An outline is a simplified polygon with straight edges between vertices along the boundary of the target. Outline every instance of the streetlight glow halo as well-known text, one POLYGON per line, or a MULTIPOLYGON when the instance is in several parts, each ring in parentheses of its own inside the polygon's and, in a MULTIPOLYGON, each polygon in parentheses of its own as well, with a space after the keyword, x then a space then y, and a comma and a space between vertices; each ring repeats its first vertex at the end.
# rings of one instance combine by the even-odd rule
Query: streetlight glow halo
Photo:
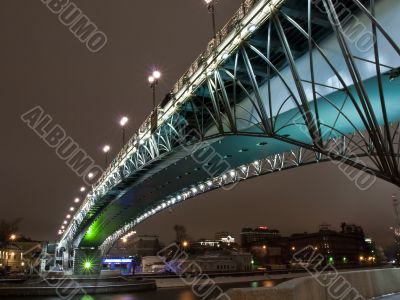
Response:
POLYGON ((153 73, 152 77, 157 80, 161 78, 161 72, 157 70, 156 69, 153 73))
POLYGON ((103 152, 107 153, 108 152, 112 149, 111 148, 109 145, 105 145, 103 148, 103 152))
POLYGON ((120 125, 123 127, 128 123, 129 119, 125 116, 123 117, 122 117, 120 121, 120 125))

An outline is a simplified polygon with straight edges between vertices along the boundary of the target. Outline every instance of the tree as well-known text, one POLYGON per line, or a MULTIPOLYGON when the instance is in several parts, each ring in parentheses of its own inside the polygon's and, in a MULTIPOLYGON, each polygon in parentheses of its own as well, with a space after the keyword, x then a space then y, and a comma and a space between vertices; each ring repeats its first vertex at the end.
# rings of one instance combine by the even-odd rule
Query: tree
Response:
POLYGON ((5 220, 0 220, 0 242, 5 243, 9 241, 12 234, 16 234, 18 232, 19 228, 19 224, 21 221, 21 219, 16 219, 10 222, 5 220))
POLYGON ((176 234, 176 240, 179 244, 180 243, 188 238, 188 237, 185 226, 181 225, 175 225, 174 228, 174 230, 176 234))

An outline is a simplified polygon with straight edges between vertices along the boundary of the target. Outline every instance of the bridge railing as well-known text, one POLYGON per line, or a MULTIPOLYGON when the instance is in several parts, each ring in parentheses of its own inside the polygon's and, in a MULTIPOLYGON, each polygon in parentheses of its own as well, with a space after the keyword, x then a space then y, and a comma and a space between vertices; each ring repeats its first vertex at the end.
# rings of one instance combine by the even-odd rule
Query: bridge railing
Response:
MULTIPOLYGON (((238 11, 233 16, 226 24, 223 28, 219 30, 215 38, 209 42, 205 51, 198 56, 188 69, 175 84, 172 89, 171 93, 175 95, 186 86, 190 77, 192 77, 206 62, 208 58, 213 56, 217 47, 221 45, 229 34, 239 28, 241 22, 246 15, 260 0, 244 0, 238 11)), ((111 174, 113 170, 124 158, 130 148, 139 144, 142 136, 145 136, 151 132, 151 115, 149 115, 140 127, 137 134, 135 134, 121 150, 111 163, 107 169, 102 175, 98 181, 99 184, 111 174)), ((163 119, 164 115, 163 110, 159 115, 159 121, 163 119)), ((156 108, 160 111, 160 107, 156 108)), ((174 96, 172 99, 176 99, 174 96)))
POLYGON ((215 50, 233 30, 235 30, 238 25, 243 18, 244 18, 246 14, 259 0, 244 0, 240 8, 228 22, 217 34, 216 38, 210 41, 206 49, 191 65, 187 71, 177 82, 174 86, 172 90, 173 93, 176 94, 186 85, 187 79, 191 77, 203 64, 207 58, 213 55, 215 50))

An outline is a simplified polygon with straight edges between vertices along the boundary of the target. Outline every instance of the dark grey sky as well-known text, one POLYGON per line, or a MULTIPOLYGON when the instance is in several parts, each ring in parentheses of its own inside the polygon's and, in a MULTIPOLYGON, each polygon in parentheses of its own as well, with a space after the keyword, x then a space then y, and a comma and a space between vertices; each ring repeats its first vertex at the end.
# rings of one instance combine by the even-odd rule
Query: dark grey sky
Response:
MULTIPOLYGON (((109 37, 108 45, 100 53, 91 54, 39 0, 15 0, 0 2, 0 57, 1 75, 0 82, 1 116, 0 121, 2 165, 0 169, 1 188, 0 218, 23 218, 22 229, 24 233, 38 239, 55 239, 57 231, 82 182, 20 119, 20 115, 35 106, 41 105, 100 165, 103 161, 101 146, 106 143, 113 145, 115 154, 120 143, 120 131, 116 123, 121 115, 128 115, 131 119, 128 133, 133 134, 151 110, 151 94, 146 82, 148 72, 155 66, 159 66, 163 73, 159 95, 165 94, 193 61, 204 49, 211 36, 210 17, 202 0, 164 0, 128 1, 87 0, 75 2, 109 37)), ((212 237, 215 231, 228 230, 237 235, 242 226, 269 225, 287 233, 317 230, 319 223, 327 222, 338 227, 341 221, 358 223, 363 226, 368 234, 381 243, 391 243, 390 227, 394 221, 391 196, 398 188, 379 180, 368 192, 361 192, 330 163, 298 169, 259 178, 243 183, 230 192, 219 191, 204 195, 180 205, 171 213, 164 213, 138 227, 138 233, 160 234, 165 241, 173 238, 173 224, 184 224, 194 237, 212 237)), ((222 26, 239 6, 241 0, 220 0, 217 13, 218 25, 222 26)))

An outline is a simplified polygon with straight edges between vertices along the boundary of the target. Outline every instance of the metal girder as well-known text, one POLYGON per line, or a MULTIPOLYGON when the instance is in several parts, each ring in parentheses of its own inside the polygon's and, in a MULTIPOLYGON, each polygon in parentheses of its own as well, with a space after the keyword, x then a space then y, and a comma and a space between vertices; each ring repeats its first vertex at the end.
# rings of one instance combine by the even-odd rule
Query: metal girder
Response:
MULTIPOLYGON (((303 166, 327 162, 331 162, 335 165, 356 184, 363 184, 365 188, 374 182, 375 178, 368 168, 368 164, 367 160, 363 161, 366 174, 350 168, 347 163, 340 160, 332 160, 332 158, 308 149, 299 147, 287 152, 272 155, 262 159, 258 159, 247 164, 239 166, 225 173, 204 182, 196 182, 157 202, 145 212, 140 215, 133 221, 126 224, 107 239, 100 247, 103 255, 106 255, 113 245, 123 236, 133 229, 139 224, 149 218, 179 203, 216 189, 238 183, 245 180, 260 176, 267 175, 303 166)), ((344 136, 327 141, 332 152, 342 155, 348 155, 354 158, 361 159, 374 154, 375 150, 372 145, 366 145, 366 149, 355 149, 351 142, 357 135, 351 136, 344 136)), ((390 125, 391 135, 400 138, 399 123, 390 125)), ((399 144, 397 141, 395 149, 400 150, 399 144)), ((399 154, 396 159, 400 159, 399 154)))
MULTIPOLYGON (((268 156, 262 163, 265 170, 259 165, 237 166, 253 174, 260 175, 306 164, 329 160, 335 160, 369 173, 400 186, 399 163, 399 116, 390 111, 388 106, 395 107, 393 95, 400 93, 396 77, 386 75, 400 67, 400 51, 398 43, 385 29, 382 16, 376 14, 376 5, 383 5, 384 0, 342 0, 338 2, 352 8, 352 12, 366 28, 372 28, 374 45, 364 53, 360 52, 346 34, 350 24, 341 18, 332 0, 319 0, 323 4, 317 7, 313 0, 287 0, 268 6, 273 0, 259 0, 264 6, 258 10, 266 15, 256 25, 256 29, 249 35, 251 20, 243 23, 250 7, 256 6, 257 1, 250 0, 252 6, 247 5, 225 29, 224 36, 229 36, 229 28, 240 37, 247 28, 247 35, 229 52, 214 52, 224 39, 211 43, 206 56, 199 58, 184 77, 178 83, 174 91, 183 91, 172 99, 187 95, 184 102, 174 102, 172 115, 160 121, 158 129, 152 134, 146 133, 146 122, 138 132, 143 138, 133 138, 107 170, 82 205, 63 240, 73 242, 106 204, 132 186, 132 181, 152 172, 154 165, 182 146, 228 136, 254 136, 274 139, 293 146, 293 151, 268 156), (201 70, 201 74, 194 79, 190 76, 201 70), (301 11, 293 10, 301 5, 301 11), (330 51, 335 47, 341 51, 330 51)), ((103 244, 105 250, 122 233, 147 217, 140 216, 137 220, 118 231, 103 244)), ((212 183, 219 188, 227 174, 220 174, 212 183)), ((248 177, 239 169, 234 169, 235 176, 241 180, 248 177)), ((176 191, 184 195, 190 194, 190 187, 185 191, 176 191)))

